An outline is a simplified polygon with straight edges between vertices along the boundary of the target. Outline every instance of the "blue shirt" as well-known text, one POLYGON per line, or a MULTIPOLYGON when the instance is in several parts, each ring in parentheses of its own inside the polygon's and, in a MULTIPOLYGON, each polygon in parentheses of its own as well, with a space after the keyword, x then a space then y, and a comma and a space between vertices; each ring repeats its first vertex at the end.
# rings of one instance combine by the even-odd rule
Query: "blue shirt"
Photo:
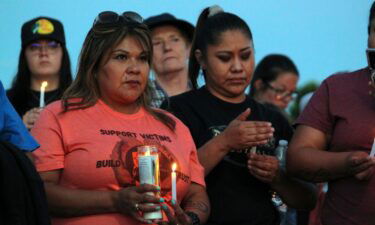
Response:
POLYGON ((28 151, 29 152, 34 150, 40 146, 35 140, 29 133, 27 129, 24 125, 21 119, 9 101, 5 93, 3 85, 0 80, 0 141, 5 141, 11 143, 16 146, 20 149, 24 151, 28 151))

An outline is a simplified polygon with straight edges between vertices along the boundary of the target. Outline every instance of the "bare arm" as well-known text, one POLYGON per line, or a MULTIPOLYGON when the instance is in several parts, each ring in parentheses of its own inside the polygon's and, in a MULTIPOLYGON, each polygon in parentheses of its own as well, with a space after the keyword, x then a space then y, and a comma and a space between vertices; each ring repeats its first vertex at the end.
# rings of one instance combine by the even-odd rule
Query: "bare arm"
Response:
POLYGON ((332 152, 327 151, 327 147, 329 142, 329 137, 321 131, 311 127, 303 125, 299 125, 293 137, 287 153, 287 170, 294 175, 307 180, 315 182, 323 182, 348 176, 354 176, 358 179, 368 179, 372 174, 374 159, 369 158, 367 153, 358 151, 332 152))
POLYGON ((298 209, 311 210, 315 207, 317 199, 317 192, 316 187, 314 184, 299 180, 295 178, 289 176, 283 172, 281 172, 280 178, 278 182, 271 183, 271 186, 278 194, 287 205, 293 208, 298 209))
POLYGON ((211 171, 223 158, 230 150, 229 146, 226 146, 222 135, 220 135, 213 138, 204 144, 202 147, 198 149, 198 155, 199 161, 204 168, 205 170, 205 176, 207 176, 211 171))
POLYGON ((45 186, 48 203, 50 211, 53 215, 63 217, 81 216, 90 214, 109 213, 116 211, 114 205, 113 200, 113 196, 114 192, 108 191, 91 191, 75 189, 72 189, 60 186, 58 183, 61 174, 61 170, 53 170, 55 171, 41 172, 40 175, 44 182, 45 186))
POLYGON ((181 204, 184 211, 188 211, 196 213, 199 217, 202 224, 205 224, 209 216, 210 212, 210 205, 208 197, 206 191, 204 187, 200 185, 195 183, 191 183, 189 190, 187 194, 181 204))
POLYGON ((118 191, 99 191, 76 189, 67 188, 58 184, 62 170, 53 170, 55 171, 41 172, 40 174, 45 184, 46 191, 49 208, 52 215, 60 217, 65 217, 82 216, 94 214, 109 213, 120 213, 134 218, 143 223, 148 223, 151 221, 144 220, 139 214, 138 210, 145 211, 153 211, 160 205, 149 206, 145 203, 161 203, 160 199, 150 195, 146 194, 146 192, 154 192, 158 190, 158 188, 154 186, 146 184, 122 189, 118 191), (140 206, 137 209, 136 204, 140 206))
POLYGON ((288 206, 299 209, 313 209, 316 203, 316 191, 314 185, 290 177, 283 171, 279 169, 279 163, 278 159, 274 156, 262 155, 251 153, 249 158, 248 163, 249 172, 255 177, 261 181, 270 184, 271 188, 279 195, 288 206))

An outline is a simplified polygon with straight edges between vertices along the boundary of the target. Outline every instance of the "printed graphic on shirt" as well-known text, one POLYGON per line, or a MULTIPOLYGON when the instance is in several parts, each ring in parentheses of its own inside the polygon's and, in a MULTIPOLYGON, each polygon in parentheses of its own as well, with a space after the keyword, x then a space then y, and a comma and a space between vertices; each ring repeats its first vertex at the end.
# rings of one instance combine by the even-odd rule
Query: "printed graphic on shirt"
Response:
POLYGON ((100 134, 102 135, 117 136, 126 137, 130 137, 135 138, 140 137, 146 140, 146 139, 148 140, 160 142, 171 142, 171 138, 167 136, 163 135, 154 134, 146 133, 140 133, 138 134, 133 132, 114 130, 110 130, 100 129, 100 134))
POLYGON ((111 166, 115 174, 116 179, 121 187, 126 187, 139 185, 139 177, 138 156, 137 147, 144 145, 155 145, 158 149, 160 172, 160 177, 161 195, 166 196, 170 195, 171 187, 171 175, 172 169, 171 167, 173 163, 177 163, 177 182, 181 182, 190 183, 190 176, 181 172, 181 165, 177 158, 173 155, 169 149, 159 141, 152 138, 157 137, 167 142, 170 141, 170 137, 160 136, 161 135, 154 136, 132 133, 132 135, 119 136, 120 139, 112 151, 111 158, 112 162, 111 166), (138 136, 144 136, 143 141, 136 139, 133 135, 138 136))
MULTIPOLYGON (((251 150, 251 146, 247 148, 241 149, 232 149, 224 158, 224 160, 234 165, 242 167, 247 167, 247 158, 248 160, 247 154, 249 154, 251 150)), ((266 144, 262 145, 256 147, 256 152, 259 154, 271 155, 275 155, 275 138, 273 137, 269 139, 269 140, 266 144)), ((221 125, 219 126, 213 126, 209 128, 210 132, 212 135, 212 137, 218 136, 220 133, 224 131, 227 126, 225 125, 221 125)))

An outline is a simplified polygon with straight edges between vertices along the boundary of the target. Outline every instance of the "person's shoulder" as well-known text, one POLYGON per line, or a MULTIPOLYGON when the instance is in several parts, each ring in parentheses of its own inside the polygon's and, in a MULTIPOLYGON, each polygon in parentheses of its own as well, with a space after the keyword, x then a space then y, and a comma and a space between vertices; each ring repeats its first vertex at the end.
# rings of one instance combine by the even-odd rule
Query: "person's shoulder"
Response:
POLYGON ((252 110, 257 110, 258 114, 272 122, 271 120, 275 121, 284 120, 284 118, 287 122, 287 119, 286 118, 278 107, 272 104, 264 103, 260 103, 253 99, 250 99, 251 102, 250 102, 252 110))
POLYGON ((173 120, 176 122, 176 128, 177 130, 181 129, 182 126, 184 130, 185 129, 188 129, 180 119, 170 112, 167 111, 163 109, 157 108, 152 108, 153 110, 158 112, 161 113, 162 113, 168 116, 173 120))
POLYGON ((208 91, 205 87, 201 87, 201 88, 189 91, 169 98, 169 102, 173 104, 181 104, 193 106, 193 107, 199 105, 200 102, 205 102, 209 96, 209 92, 208 91))
POLYGON ((187 92, 181 93, 181 94, 170 97, 170 101, 177 102, 191 100, 193 98, 197 98, 199 96, 200 90, 200 89, 196 90, 191 90, 187 92))
POLYGON ((61 100, 56 100, 58 101, 55 101, 51 103, 44 107, 44 109, 57 114, 58 113, 62 112, 63 111, 63 107, 62 102, 61 100))
POLYGON ((186 108, 195 107, 200 98, 199 95, 199 89, 197 90, 191 90, 189 91, 178 95, 172 96, 166 100, 165 100, 161 106, 161 108, 165 109, 169 111, 170 111, 176 108, 176 107, 181 108, 186 108))
POLYGON ((358 70, 350 72, 342 72, 336 73, 331 75, 322 82, 332 83, 335 83, 346 82, 359 78, 363 76, 367 76, 367 75, 369 72, 368 68, 363 68, 358 70))
POLYGON ((176 117, 171 113, 166 110, 160 108, 152 107, 152 111, 153 110, 157 112, 162 113, 170 117, 174 120, 175 120, 178 118, 176 117))

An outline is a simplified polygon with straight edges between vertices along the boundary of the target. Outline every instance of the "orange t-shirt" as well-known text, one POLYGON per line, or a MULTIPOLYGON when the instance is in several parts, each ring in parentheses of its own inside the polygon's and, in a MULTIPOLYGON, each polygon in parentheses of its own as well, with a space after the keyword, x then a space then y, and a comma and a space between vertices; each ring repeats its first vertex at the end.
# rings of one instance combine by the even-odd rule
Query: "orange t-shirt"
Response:
MULTIPOLYGON (((74 110, 63 113, 60 101, 51 104, 42 111, 39 119, 32 130, 32 135, 37 139, 41 146, 34 154, 36 167, 39 172, 63 169, 59 185, 73 189, 96 190, 118 190, 122 187, 133 186, 139 184, 139 179, 137 155, 137 146, 145 144, 156 144, 159 150, 161 195, 168 199, 171 194, 171 166, 173 162, 177 162, 177 197, 180 202, 187 192, 191 181, 204 186, 204 169, 199 163, 195 145, 187 127, 175 117, 169 114, 176 122, 176 129, 174 133, 142 108, 135 114, 127 115, 114 111, 100 100, 94 106, 84 109, 74 110)), ((68 224, 73 225, 108 225, 124 224, 131 225, 139 223, 132 218, 122 214, 113 213, 67 218, 52 218, 54 225, 68 224)))

